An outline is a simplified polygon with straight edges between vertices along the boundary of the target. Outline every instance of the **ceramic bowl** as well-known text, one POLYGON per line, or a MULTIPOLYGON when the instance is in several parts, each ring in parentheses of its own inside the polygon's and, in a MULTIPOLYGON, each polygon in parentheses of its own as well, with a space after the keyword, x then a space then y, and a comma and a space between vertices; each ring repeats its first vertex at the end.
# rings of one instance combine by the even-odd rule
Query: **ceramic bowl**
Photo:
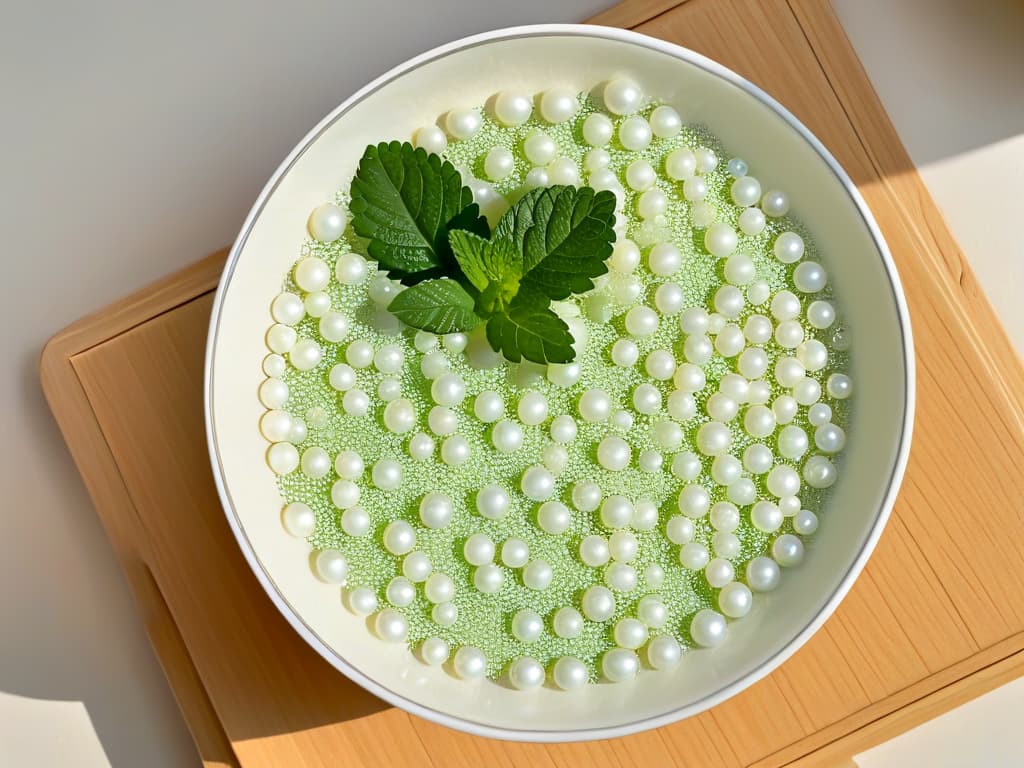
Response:
POLYGON ((215 300, 209 336, 205 388, 209 448, 215 477, 228 520, 242 551, 270 598, 303 639, 337 669, 384 700, 430 720, 475 734, 526 741, 565 741, 609 738, 659 726, 699 713, 750 686, 793 654, 829 617, 861 571, 886 523, 906 464, 913 416, 913 354, 907 309, 894 265, 877 225, 853 183, 827 150, 792 114, 757 87, 717 63, 684 48, 624 30, 578 25, 546 25, 498 30, 439 47, 398 66, 351 96, 310 132, 280 165, 254 204, 231 251, 215 300), (257 425, 263 409, 256 396, 270 299, 298 254, 309 212, 349 182, 365 146, 387 138, 405 138, 449 109, 480 105, 501 88, 537 93, 557 82, 587 89, 620 74, 632 77, 650 94, 677 107, 687 120, 706 124, 727 149, 743 155, 767 186, 788 191, 794 215, 809 227, 820 248, 854 342, 851 372, 857 391, 839 478, 802 567, 786 573, 777 591, 758 598, 752 615, 730 625, 730 637, 719 649, 690 651, 673 673, 644 673, 630 684, 595 684, 571 695, 546 687, 526 694, 489 682, 467 683, 415 659, 403 646, 378 641, 362 620, 342 608, 338 589, 311 576, 308 543, 288 537, 281 528, 280 499, 257 425))

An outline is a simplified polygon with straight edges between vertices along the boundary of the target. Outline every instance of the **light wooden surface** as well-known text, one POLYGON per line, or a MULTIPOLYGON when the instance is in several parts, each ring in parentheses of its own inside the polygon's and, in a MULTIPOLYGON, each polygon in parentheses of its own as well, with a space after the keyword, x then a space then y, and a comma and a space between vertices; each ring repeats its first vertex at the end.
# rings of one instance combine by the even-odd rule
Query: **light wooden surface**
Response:
POLYGON ((823 140, 859 185, 885 233, 906 286, 917 343, 918 407, 914 449, 896 511, 868 567, 834 617, 799 653, 767 679, 712 711, 673 726, 616 741, 569 745, 519 745, 464 736, 388 707, 342 677, 305 646, 266 599, 237 549, 218 504, 207 461, 201 413, 202 358, 209 310, 223 255, 218 254, 67 329, 48 345, 41 364, 44 389, 139 601, 146 625, 207 765, 257 766, 384 765, 642 765, 717 766, 842 765, 849 755, 1023 672, 1024 515, 1019 500, 1024 492, 1024 372, 901 145, 828 5, 818 1, 637 0, 611 10, 594 21, 623 25, 689 46, 739 71, 781 100, 823 140))

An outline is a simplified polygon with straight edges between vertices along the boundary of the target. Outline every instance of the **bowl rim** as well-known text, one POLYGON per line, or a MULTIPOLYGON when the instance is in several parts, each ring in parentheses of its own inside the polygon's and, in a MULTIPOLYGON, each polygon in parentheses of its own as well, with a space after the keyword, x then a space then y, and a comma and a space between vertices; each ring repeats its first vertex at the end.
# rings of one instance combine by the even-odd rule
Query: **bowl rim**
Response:
POLYGON ((908 462, 916 401, 914 348, 908 309, 899 275, 886 242, 861 193, 837 160, 802 122, 764 90, 720 63, 687 48, 630 30, 590 24, 539 24, 508 27, 464 37, 431 49, 388 70, 344 100, 300 140, 273 173, 250 210, 229 253, 214 298, 206 347, 203 388, 206 435, 214 482, 230 528, 248 564, 271 601, 296 632, 333 667, 370 692, 393 705, 431 721, 478 736, 528 742, 570 742, 619 737, 667 725, 703 712, 735 695, 774 671, 808 641, 832 614, 849 591, 873 551, 890 516, 908 462), (882 501, 863 546, 824 605, 792 639, 757 668, 696 701, 661 714, 612 726, 566 730, 515 729, 480 723, 420 704, 378 683, 343 658, 313 630, 283 596, 257 556, 237 514, 224 477, 213 416, 213 365, 223 304, 235 268, 254 225, 277 186, 305 151, 338 119, 366 97, 412 70, 455 52, 505 40, 532 37, 568 37, 595 38, 641 46, 678 58, 734 85, 772 110, 806 141, 830 169, 856 207, 880 255, 896 308, 903 352, 905 405, 896 455, 882 501))

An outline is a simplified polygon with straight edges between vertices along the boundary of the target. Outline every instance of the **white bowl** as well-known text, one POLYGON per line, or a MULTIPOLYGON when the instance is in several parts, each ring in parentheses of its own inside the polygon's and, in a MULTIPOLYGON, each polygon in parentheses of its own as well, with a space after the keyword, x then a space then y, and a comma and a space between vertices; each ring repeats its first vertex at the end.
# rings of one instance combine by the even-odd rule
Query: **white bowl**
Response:
POLYGON ((828 618, 862 569, 885 525, 906 465, 912 425, 914 377, 911 335, 904 297, 887 247, 857 188, 819 141, 792 115, 760 89, 720 65, 689 50, 626 30, 578 25, 546 25, 499 30, 447 44, 402 64, 354 94, 317 125, 281 164, 254 205, 231 251, 214 304, 208 345, 205 390, 208 439, 214 474, 229 523, 248 561, 270 598, 302 637, 337 669, 384 700, 428 719, 475 734, 527 741, 565 741, 608 738, 659 726, 693 715, 734 695, 773 670, 799 648, 828 618), (584 90, 623 73, 632 77, 650 94, 678 107, 687 120, 705 123, 726 148, 744 156, 768 187, 788 190, 794 214, 813 232, 833 279, 835 295, 854 337, 852 376, 858 391, 839 479, 803 566, 785 574, 779 590, 759 598, 751 616, 731 624, 729 640, 716 650, 689 652, 674 673, 643 674, 631 684, 596 684, 572 695, 547 688, 524 694, 492 683, 470 684, 418 662, 403 646, 379 642, 361 620, 341 608, 338 590, 311 577, 308 543, 285 536, 280 521, 280 499, 257 425, 263 409, 256 397, 270 302, 304 239, 307 213, 349 182, 365 145, 389 138, 407 139, 413 130, 452 108, 483 104, 499 88, 538 92, 558 81, 584 90))

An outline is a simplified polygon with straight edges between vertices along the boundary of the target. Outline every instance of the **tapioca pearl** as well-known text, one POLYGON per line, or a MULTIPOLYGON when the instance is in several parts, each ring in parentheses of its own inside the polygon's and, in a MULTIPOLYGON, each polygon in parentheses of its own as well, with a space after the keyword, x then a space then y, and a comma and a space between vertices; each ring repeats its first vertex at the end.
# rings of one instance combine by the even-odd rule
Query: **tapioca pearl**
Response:
POLYGON ((441 446, 441 457, 443 462, 450 466, 458 466, 463 464, 470 458, 471 452, 471 448, 465 437, 457 434, 449 436, 445 439, 441 446))
POLYGON ((608 394, 603 390, 597 388, 588 390, 581 395, 577 405, 578 412, 585 421, 592 423, 605 421, 611 415, 612 402, 608 394))
POLYGON ((415 551, 410 553, 403 559, 402 566, 402 572, 404 576, 414 583, 423 583, 429 576, 433 566, 428 556, 423 551, 415 551))
POLYGON ((326 292, 320 291, 315 291, 307 294, 303 301, 303 308, 310 317, 320 318, 330 310, 331 304, 331 298, 326 292))
POLYGON ((795 532, 803 536, 807 536, 812 534, 818 529, 818 518, 813 511, 805 509, 801 509, 793 518, 793 527, 795 532))
POLYGON ((648 383, 640 384, 634 391, 632 398, 633 406, 639 413, 646 414, 652 414, 656 413, 661 409, 662 403, 662 396, 660 391, 654 386, 648 383))
POLYGON ((795 268, 792 277, 793 283, 797 289, 803 293, 816 293, 822 291, 827 283, 827 273, 820 263, 809 261, 804 261, 795 268))
POLYGON ((766 220, 764 212, 757 208, 752 207, 748 207, 741 212, 738 219, 738 226, 743 233, 749 236, 756 236, 762 233, 766 225, 766 220))
POLYGON ((305 450, 302 454, 300 464, 303 473, 312 479, 318 479, 323 477, 331 470, 331 461, 326 451, 319 447, 313 446, 305 450))
POLYGON ((794 496, 799 492, 801 483, 799 474, 793 468, 780 464, 775 466, 769 471, 766 482, 766 486, 771 494, 778 498, 789 496, 794 496))
POLYGON ((511 497, 505 489, 498 485, 494 484, 485 486, 479 490, 476 496, 476 507, 481 516, 493 520, 499 520, 505 517, 511 505, 511 497))
POLYGON ((545 166, 555 158, 557 151, 557 146, 555 142, 547 133, 540 129, 533 129, 527 136, 523 143, 524 153, 529 161, 537 166, 545 166))
POLYGON ((492 423, 500 419, 504 411, 504 403, 502 397, 497 392, 490 390, 485 390, 477 395, 474 401, 474 414, 481 422, 488 423, 492 423))
POLYGON ((735 619, 744 617, 748 614, 753 604, 753 600, 750 588, 741 582, 732 581, 723 585, 718 597, 718 607, 724 615, 735 619))
POLYGON ((447 138, 444 132, 437 125, 425 125, 418 129, 413 137, 413 144, 415 148, 421 148, 429 154, 436 154, 440 155, 447 147, 447 138))
POLYGON ((697 169, 699 173, 706 174, 712 172, 717 166, 719 161, 718 157, 714 151, 707 147, 699 147, 695 152, 695 156, 697 160, 697 169))
POLYGON ((794 387, 805 378, 806 370, 803 365, 796 357, 788 356, 784 356, 777 359, 774 369, 774 376, 779 385, 785 388, 790 388, 794 387))
POLYGON ((691 451, 687 451, 676 454, 673 458, 671 466, 671 471, 674 476, 685 481, 691 481, 696 479, 700 474, 702 470, 701 458, 695 453, 691 451))
POLYGON ((647 374, 653 379, 659 381, 666 381, 672 378, 677 368, 675 358, 669 350, 659 349, 651 352, 646 356, 644 368, 647 374))
POLYGON ((747 402, 750 405, 767 405, 771 399, 772 389, 771 385, 763 379, 758 379, 749 382, 747 402))
POLYGON ((378 599, 376 594, 372 589, 365 587, 360 587, 349 591, 346 596, 346 603, 350 610, 355 614, 361 616, 367 616, 375 612, 378 607, 378 599))
POLYGON ((267 346, 272 352, 283 355, 289 353, 295 345, 298 339, 297 333, 294 328, 283 324, 275 324, 268 329, 266 336, 266 340, 267 346))
POLYGON ((386 272, 378 272, 371 278, 367 289, 367 293, 370 299, 381 308, 386 307, 400 291, 400 284, 390 278, 386 272))
MULTIPOLYGON (((587 173, 592 174, 607 171, 611 161, 611 155, 604 149, 595 148, 590 150, 584 155, 582 167, 587 173)), ((615 186, 617 183, 617 179, 613 184, 610 180, 615 178, 613 172, 610 177, 605 176, 601 177, 609 182, 610 186, 615 186)))
POLYGON ((391 604, 397 607, 404 607, 410 604, 415 598, 416 591, 414 585, 406 578, 401 575, 392 579, 388 584, 385 590, 385 597, 391 604))
POLYGON ((635 115, 624 119, 618 128, 618 137, 620 142, 625 149, 635 152, 643 151, 650 143, 652 138, 652 132, 650 124, 642 117, 635 115))
POLYGON ((526 190, 549 186, 549 176, 546 168, 532 168, 527 173, 523 182, 523 186, 526 190))
POLYGON ((614 126, 611 119, 597 111, 587 116, 583 123, 582 128, 583 137, 587 144, 593 147, 604 147, 609 143, 614 133, 614 126))
POLYGON ((787 290, 783 290, 776 293, 771 302, 771 312, 774 318, 779 321, 790 321, 794 320, 799 316, 801 309, 799 298, 793 293, 787 290))
POLYGON ((776 341, 783 349, 792 350, 799 346, 804 339, 804 329, 797 320, 785 320, 776 325, 774 336, 776 341))
POLYGON ((678 390, 689 393, 701 391, 706 385, 706 375, 701 367, 692 363, 684 363, 677 368, 673 376, 673 382, 678 390))
POLYGON ((444 373, 433 380, 431 387, 431 398, 438 404, 444 406, 456 406, 460 404, 466 395, 466 385, 464 380, 458 373, 444 373))
POLYGON ((807 308, 806 315, 809 324, 813 327, 820 330, 828 329, 834 323, 836 315, 833 307, 828 301, 818 300, 811 303, 807 308))
POLYGON ((707 182, 701 176, 691 176, 684 181, 683 188, 683 195, 686 200, 691 203, 701 201, 707 196, 709 190, 707 182))
POLYGON ((294 279, 299 288, 307 293, 323 290, 330 282, 331 271, 326 262, 316 256, 307 256, 300 260, 296 265, 293 272, 294 279))
POLYGON ((611 554, 611 559, 623 562, 632 562, 640 550, 640 544, 635 536, 627 530, 616 530, 608 539, 608 550, 611 554))
POLYGON ((546 398, 540 392, 530 390, 526 392, 522 395, 518 404, 517 412, 520 420, 527 425, 534 426, 540 424, 547 418, 548 412, 548 403, 546 398))
POLYGON ((746 292, 747 301, 750 305, 759 307, 765 304, 768 300, 771 294, 771 289, 767 281, 763 280, 756 280, 747 287, 746 292))
POLYGON ((678 496, 677 505, 680 512, 689 518, 698 519, 706 515, 710 507, 710 493, 701 485, 693 483, 683 487, 678 496))
POLYGON ((721 501, 713 505, 709 514, 709 519, 713 528, 718 531, 731 532, 737 528, 740 522, 740 517, 738 509, 734 503, 721 501))
POLYGON ((640 194, 637 199, 636 210, 639 216, 644 219, 650 220, 662 214, 667 210, 668 202, 667 196, 659 189, 654 187, 640 194))
POLYGON ((656 275, 664 277, 673 275, 680 269, 682 262, 682 256, 677 247, 670 243, 660 243, 653 246, 648 255, 648 268, 656 275))
POLYGON ((847 375, 840 373, 833 373, 828 378, 826 384, 826 388, 828 395, 834 399, 841 400, 848 398, 852 394, 853 386, 852 381, 847 375))
POLYGON ((735 419, 738 414, 739 408, 739 403, 731 397, 721 392, 718 392, 711 395, 707 400, 705 404, 705 409, 710 418, 713 420, 727 423, 735 419))
POLYGON ((445 127, 449 135, 456 139, 464 140, 470 138, 477 133, 482 125, 482 119, 479 110, 472 109, 452 110, 445 117, 445 127))
POLYGON ((579 170, 572 158, 562 157, 554 160, 548 165, 547 169, 550 182, 554 185, 579 186, 580 182, 580 177, 579 170))
MULTIPOLYGON (((612 191, 616 196, 616 208, 618 208, 621 198, 620 193, 622 189, 614 172, 605 167, 600 169, 600 167, 589 171, 589 185, 596 191, 612 191)), ((593 164, 598 164, 602 156, 598 155, 590 161, 593 164)), ((589 153, 585 160, 590 159, 589 153)), ((605 152, 602 150, 597 150, 595 152, 605 152)))
POLYGON ((712 479, 718 484, 722 486, 728 486, 740 479, 742 471, 742 465, 740 461, 731 455, 720 455, 715 458, 712 464, 711 473, 712 479))
POLYGON ((745 574, 747 583, 752 590, 760 592, 772 591, 777 587, 781 577, 779 566, 775 561, 768 557, 760 556, 752 559, 747 565, 745 574))
POLYGON ((787 459, 794 460, 801 458, 808 449, 809 445, 809 440, 806 432, 798 426, 792 425, 788 425, 782 429, 779 433, 777 442, 780 455, 787 459))
POLYGON ((267 452, 267 462, 272 471, 279 475, 284 475, 289 474, 299 467, 300 459, 299 453, 293 444, 289 442, 279 442, 271 445, 267 452))
POLYGON ((623 648, 634 650, 640 647, 646 643, 649 637, 649 633, 647 627, 638 619, 629 617, 619 620, 616 624, 613 630, 613 638, 617 645, 623 648))
POLYGON ((789 424, 796 415, 798 411, 798 402, 793 396, 787 395, 780 395, 772 401, 771 408, 776 417, 776 420, 779 425, 789 424))
POLYGON ((710 554, 707 548, 702 544, 692 541, 682 545, 680 549, 678 558, 681 565, 688 570, 701 570, 706 566, 710 559, 710 554))
POLYGON ((808 377, 803 379, 794 386, 793 391, 793 396, 799 405, 806 406, 812 406, 820 400, 822 392, 819 382, 812 378, 808 377))
POLYGON ((755 205, 759 200, 761 196, 761 187, 760 183, 756 178, 749 176, 741 176, 733 181, 730 187, 730 195, 732 199, 738 206, 746 208, 755 205))
POLYGON ((796 536, 792 534, 783 534, 776 538, 772 545, 771 551, 773 559, 781 566, 786 567, 792 567, 798 565, 802 562, 804 555, 804 546, 802 541, 796 536))
POLYGON ((610 356, 613 363, 618 366, 624 368, 632 367, 637 361, 639 357, 639 349, 634 341, 627 339, 618 339, 612 346, 610 352, 610 356))
POLYGON ((665 282, 656 289, 654 299, 656 308, 663 316, 672 316, 678 313, 681 309, 685 300, 685 294, 683 290, 677 283, 671 282, 665 282))
MULTIPOLYGON (((405 398, 398 398, 388 403, 385 407, 383 413, 384 424, 388 431, 397 434, 403 434, 411 430, 416 425, 416 414, 415 407, 411 401, 405 398)), ((346 394, 346 398, 350 393, 358 390, 349 390, 346 394)))
POLYGON ((652 530, 657 526, 658 518, 658 510, 654 502, 647 498, 641 498, 636 500, 634 507, 634 513, 631 525, 635 530, 642 531, 652 530))
POLYGON ((656 563, 652 563, 645 568, 643 572, 644 583, 648 588, 657 589, 663 585, 665 577, 664 569, 656 563))
POLYGON ((637 111, 643 103, 644 97, 640 87, 633 81, 627 78, 614 78, 605 85, 602 95, 605 107, 615 115, 627 115, 637 111))
POLYGON ((505 126, 516 126, 520 125, 528 120, 533 111, 533 99, 527 94, 514 91, 503 91, 496 95, 493 105, 494 116, 505 126))
POLYGON ((803 239, 798 234, 788 231, 780 234, 776 239, 773 246, 773 252, 776 258, 785 265, 799 261, 804 254, 805 246, 803 239))
POLYGON ((652 131, 654 135, 660 138, 671 138, 678 135, 682 127, 682 120, 677 110, 668 105, 660 105, 653 110, 650 116, 650 122, 652 131))
POLYGON ((616 608, 616 599, 609 589, 601 585, 595 585, 588 588, 583 594, 581 600, 581 608, 584 615, 593 622, 604 622, 608 620, 614 615, 616 608))
POLYGON ((715 421, 711 421, 701 425, 697 432, 696 439, 698 450, 706 456, 716 456, 726 452, 731 444, 731 433, 726 425, 715 421))
POLYGON ((542 453, 542 463, 551 473, 557 477, 563 472, 568 464, 569 456, 567 449, 563 445, 553 444, 545 447, 542 453))
POLYGON ((340 551, 328 549, 318 553, 315 559, 315 567, 317 576, 325 583, 342 584, 346 582, 349 571, 349 565, 344 555, 340 551))
POLYGON ((727 395, 736 401, 737 403, 742 404, 747 401, 749 393, 749 383, 745 377, 741 375, 733 373, 725 374, 720 380, 718 388, 721 393, 727 395))
POLYGON ((611 495, 603 500, 600 507, 600 518, 603 525, 610 529, 620 529, 629 526, 634 514, 633 504, 623 495, 611 495))
POLYGON ((573 117, 579 109, 579 103, 576 92, 572 88, 562 87, 556 87, 547 90, 542 94, 538 105, 541 117, 546 121, 553 124, 563 123, 573 117))
POLYGON ((807 417, 810 424, 816 427, 831 421, 833 413, 831 407, 824 403, 814 403, 808 409, 807 417))
POLYGON ((323 350, 316 342, 310 339, 299 339, 288 355, 289 361, 297 370, 304 371, 308 371, 314 368, 319 364, 323 357, 323 350))
POLYGON ((382 401, 387 402, 391 402, 401 396, 401 385, 400 380, 388 377, 381 380, 378 385, 377 392, 382 401))
POLYGON ((784 516, 788 518, 792 517, 799 512, 801 505, 801 501, 799 497, 795 495, 783 495, 778 498, 778 504, 784 516))
POLYGON ((523 584, 530 589, 537 591, 542 591, 547 589, 551 585, 554 574, 553 569, 547 561, 540 559, 535 559, 524 566, 522 573, 523 584))
POLYGON ((680 328, 685 334, 692 335, 698 335, 707 333, 709 326, 709 317, 706 309, 699 308, 689 308, 681 313, 679 321, 680 328))
POLYGON ((527 498, 536 501, 543 501, 550 497, 554 490, 555 479, 547 468, 541 465, 535 465, 530 467, 523 473, 520 484, 520 489, 527 498))
POLYGON ((789 211, 790 203, 788 196, 783 192, 776 189, 766 191, 761 199, 761 208, 765 214, 774 218, 778 218, 783 216, 789 211))
POLYGON ((710 339, 705 335, 692 335, 685 338, 683 350, 686 361, 697 366, 703 366, 709 362, 714 351, 713 345, 710 339))
POLYGON ((480 592, 484 594, 495 594, 500 590, 504 582, 504 572, 500 567, 493 563, 487 563, 476 568, 473 574, 473 583, 475 588, 480 592))
POLYGON ((434 440, 427 434, 420 432, 415 435, 411 438, 407 448, 409 455, 414 459, 418 461, 423 461, 431 457, 433 454, 435 446, 434 440))
POLYGON ((726 258, 733 253, 737 247, 738 239, 736 232, 732 227, 724 223, 716 223, 706 230, 704 238, 704 247, 713 255, 720 258, 726 258))
POLYGON ((590 512, 596 510, 601 503, 603 496, 600 488, 594 481, 579 481, 573 487, 571 493, 572 502, 577 509, 583 512, 590 512))
POLYGON ((682 443, 684 437, 682 428, 674 421, 670 419, 660 419, 653 424, 651 435, 652 439, 658 447, 664 450, 671 451, 677 450, 682 443))
POLYGON ((774 459, 771 449, 767 446, 761 443, 755 443, 750 445, 744 450, 743 457, 743 464, 745 469, 753 475, 761 475, 767 473, 773 465, 774 459))
POLYGON ((286 362, 283 356, 276 353, 270 353, 264 359, 262 365, 262 370, 268 377, 278 379, 282 378, 286 371, 286 362))
POLYGON ((739 178, 747 175, 748 171, 748 165, 742 158, 734 157, 727 162, 727 172, 734 178, 739 178))
POLYGON ((761 500, 754 504, 750 511, 751 522, 754 527, 763 532, 768 533, 773 533, 779 529, 784 521, 784 517, 779 507, 775 503, 765 500, 761 500))
POLYGON ((846 441, 846 436, 844 430, 837 425, 830 423, 820 425, 816 429, 814 435, 815 444, 818 449, 824 453, 830 454, 839 452, 844 448, 846 441))
MULTIPOLYGON (((363 390, 356 388, 352 388, 344 393, 342 400, 342 406, 344 410, 349 416, 358 417, 365 416, 369 410, 370 400, 367 394, 363 390)), ((390 402, 389 406, 395 404, 390 402)))
POLYGON ((339 255, 335 264, 335 277, 342 285, 359 285, 365 281, 369 273, 369 267, 367 261, 360 255, 352 252, 339 255))
POLYGON ((733 559, 739 556, 741 549, 741 543, 738 537, 732 532, 718 531, 711 538, 711 549, 717 557, 728 559, 733 559))
POLYGON ((625 177, 627 185, 633 190, 639 192, 645 191, 653 186, 656 180, 656 173, 653 167, 645 160, 639 159, 634 161, 627 167, 625 177))
POLYGON ((383 532, 383 544, 390 553, 401 556, 407 554, 413 550, 416 544, 416 535, 411 525, 405 521, 397 520, 390 523, 383 532))
POLYGON ((721 313, 716 311, 710 314, 709 317, 708 331, 709 335, 718 335, 727 323, 727 318, 721 313))
POLYGON ((678 390, 674 390, 669 396, 666 405, 666 409, 669 415, 674 419, 681 422, 685 422, 691 419, 696 415, 697 409, 696 401, 692 394, 678 390))
POLYGON ((603 537, 596 535, 589 535, 582 539, 579 546, 579 556, 581 561, 586 565, 590 567, 600 567, 606 564, 609 560, 611 556, 608 541, 603 537))
POLYGON ((641 254, 639 248, 632 240, 626 239, 621 239, 616 242, 613 248, 612 254, 608 260, 609 267, 615 271, 624 274, 628 274, 633 272, 640 262, 641 254))
POLYGON ((714 306, 717 312, 721 314, 724 318, 733 319, 739 316, 744 307, 745 301, 743 294, 736 286, 726 284, 721 286, 716 292, 714 296, 714 306))
POLYGON ((526 565, 529 560, 529 548, 526 542, 516 537, 508 538, 503 544, 501 551, 501 560, 508 568, 520 568, 526 565))
POLYGON ((571 524, 571 513, 566 505, 558 501, 547 501, 538 509, 537 516, 538 526, 546 533, 553 535, 559 535, 566 532, 571 524))
POLYGON ((342 235, 347 224, 347 215, 343 209, 332 203, 324 203, 313 210, 307 222, 307 230, 314 240, 326 243, 334 242, 342 235))
POLYGON ((696 158, 692 151, 686 148, 675 150, 668 155, 665 160, 665 173, 671 179, 677 181, 685 181, 695 176, 697 164, 696 158))
POLYGON ((509 453, 518 450, 522 446, 524 438, 522 428, 516 423, 506 419, 498 422, 494 427, 492 431, 492 443, 497 450, 503 453, 509 453))
POLYGON ((636 569, 633 567, 624 563, 616 562, 612 562, 605 570, 604 576, 606 585, 616 592, 628 593, 634 591, 637 587, 639 579, 636 569))
POLYGON ((265 412, 260 420, 260 432, 270 443, 287 441, 291 432, 292 418, 286 411, 278 409, 273 409, 265 412))
POLYGON ((803 364, 807 371, 814 372, 822 370, 828 364, 828 351, 824 344, 816 339, 809 339, 802 342, 796 349, 796 357, 803 364))
POLYGON ((810 487, 817 489, 825 489, 834 484, 838 476, 835 466, 829 459, 821 455, 813 455, 806 460, 803 467, 802 474, 805 481, 810 487))
POLYGON ((708 562, 704 569, 705 578, 709 586, 715 589, 719 589, 732 582, 735 575, 734 567, 727 559, 721 558, 714 558, 708 562))
POLYGON ((754 280, 756 273, 756 268, 750 257, 744 253, 734 253, 726 259, 724 270, 724 274, 727 281, 733 285, 738 286, 745 286, 754 280))
POLYGON ((305 315, 305 310, 302 299, 295 294, 288 292, 283 292, 273 299, 271 306, 271 315, 276 322, 291 326, 297 324, 305 315))
POLYGON ((565 413, 554 418, 550 426, 550 432, 552 439, 561 444, 566 444, 572 442, 576 437, 578 432, 578 428, 574 419, 565 413))
POLYGON ((715 348, 722 357, 727 358, 732 358, 737 356, 744 350, 745 342, 742 330, 735 323, 727 323, 717 335, 714 344, 715 348))
POLYGON ((619 683, 626 682, 635 678, 639 672, 640 667, 639 658, 635 651, 626 648, 616 647, 605 652, 601 658, 601 670, 605 679, 612 683, 619 683))
POLYGON ((579 380, 582 374, 582 366, 578 363, 575 362, 562 364, 552 363, 547 366, 547 379, 553 384, 562 388, 568 388, 574 386, 579 380))

